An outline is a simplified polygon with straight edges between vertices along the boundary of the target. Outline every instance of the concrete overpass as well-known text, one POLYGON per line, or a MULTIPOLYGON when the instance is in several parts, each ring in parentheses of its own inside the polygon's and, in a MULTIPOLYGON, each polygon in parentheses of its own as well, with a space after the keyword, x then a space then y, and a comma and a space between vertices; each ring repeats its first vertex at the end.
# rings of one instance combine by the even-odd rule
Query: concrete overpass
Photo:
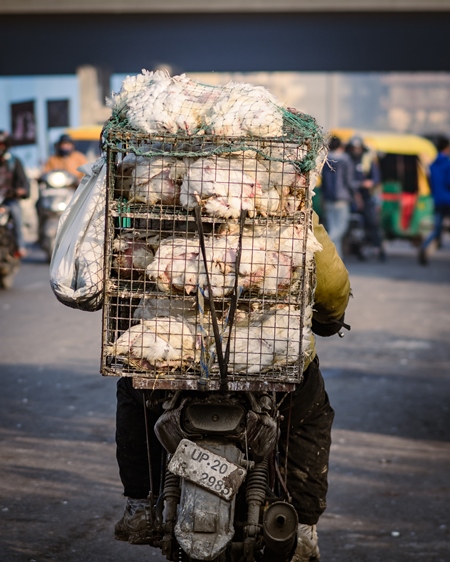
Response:
POLYGON ((450 0, 0 0, 0 32, 4 52, 0 60, 0 75, 72 74, 82 65, 94 65, 107 73, 138 72, 143 68, 152 69, 160 65, 170 65, 174 72, 286 70, 295 71, 450 71, 450 0))

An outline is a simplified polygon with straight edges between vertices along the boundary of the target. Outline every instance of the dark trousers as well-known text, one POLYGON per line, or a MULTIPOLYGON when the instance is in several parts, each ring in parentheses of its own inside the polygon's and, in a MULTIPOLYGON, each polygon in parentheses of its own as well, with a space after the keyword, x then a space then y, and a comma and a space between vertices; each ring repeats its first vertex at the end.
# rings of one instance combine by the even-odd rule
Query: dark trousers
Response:
POLYGON ((20 204, 17 199, 8 199, 4 201, 4 205, 8 206, 13 219, 16 239, 17 246, 21 249, 25 248, 25 243, 23 235, 22 212, 20 204))
POLYGON ((150 488, 150 481, 147 440, 147 433, 149 438, 153 481, 153 491, 157 495, 159 491, 161 468, 162 446, 156 436, 153 427, 160 414, 157 408, 146 409, 147 416, 148 432, 146 430, 144 408, 144 391, 133 389, 131 377, 123 377, 118 380, 117 387, 116 434, 116 454, 120 476, 124 489, 124 495, 131 498, 138 499, 147 498, 150 488))
MULTIPOLYGON (((294 393, 286 398, 282 406, 281 412, 284 417, 281 427, 280 450, 280 466, 284 467, 284 457, 288 432, 288 424, 290 420, 287 484, 301 523, 312 525, 316 523, 326 507, 326 495, 328 487, 327 477, 332 425, 334 414, 325 391, 323 379, 316 358, 304 373, 304 380, 294 393)), ((131 378, 120 378, 117 385, 117 408, 116 429, 117 459, 125 496, 137 499, 147 497, 149 490, 149 474, 144 409, 144 392, 133 389, 131 378)), ((150 442, 153 483, 153 490, 157 494, 159 490, 161 454, 162 448, 153 430, 154 424, 159 415, 159 411, 147 409, 147 418, 150 442)))
POLYGON ((368 189, 362 188, 359 190, 363 200, 363 208, 361 212, 364 220, 364 224, 368 240, 373 247, 377 248, 381 248, 382 244, 382 237, 379 214, 377 199, 372 195, 368 189))
POLYGON ((305 371, 303 382, 292 395, 292 405, 289 396, 284 402, 281 411, 284 419, 281 425, 280 447, 280 466, 284 468, 284 462, 290 410, 287 487, 292 497, 292 502, 298 514, 300 523, 314 525, 326 508, 326 496, 328 488, 328 473, 329 455, 331 443, 331 429, 334 417, 334 412, 330 405, 319 366, 317 357, 305 371))
POLYGON ((435 210, 434 221, 434 227, 432 231, 428 236, 423 242, 421 248, 426 249, 433 240, 440 240, 442 233, 444 219, 447 217, 450 217, 450 205, 446 206, 436 206, 435 210))

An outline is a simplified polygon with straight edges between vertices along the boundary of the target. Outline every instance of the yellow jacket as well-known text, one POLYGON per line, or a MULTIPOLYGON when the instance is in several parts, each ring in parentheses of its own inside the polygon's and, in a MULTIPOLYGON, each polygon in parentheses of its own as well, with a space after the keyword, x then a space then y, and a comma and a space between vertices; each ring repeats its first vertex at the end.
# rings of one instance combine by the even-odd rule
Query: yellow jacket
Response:
MULTIPOLYGON (((335 328, 337 333, 339 325, 334 322, 342 319, 348 304, 351 293, 349 274, 334 245, 324 227, 319 222, 317 214, 313 212, 313 230, 318 242, 322 245, 323 249, 315 253, 316 273, 316 286, 314 302, 314 311, 313 315, 314 323, 320 327, 322 325, 326 331, 327 325, 331 325, 331 329, 335 328)), ((305 369, 316 355, 315 348, 305 365, 305 369)))
POLYGON ((62 156, 54 155, 49 157, 43 168, 43 173, 45 173, 54 170, 64 170, 75 176, 79 179, 83 178, 83 173, 78 171, 77 168, 87 163, 87 159, 85 155, 78 151, 73 151, 70 155, 66 156, 62 156))

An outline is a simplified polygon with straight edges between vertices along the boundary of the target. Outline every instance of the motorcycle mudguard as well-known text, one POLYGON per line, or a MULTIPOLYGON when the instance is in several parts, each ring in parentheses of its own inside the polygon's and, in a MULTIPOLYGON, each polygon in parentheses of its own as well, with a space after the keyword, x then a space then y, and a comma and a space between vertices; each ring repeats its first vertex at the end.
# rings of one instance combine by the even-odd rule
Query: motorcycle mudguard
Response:
MULTIPOLYGON (((175 527, 175 535, 179 544, 189 557, 199 560, 212 561, 224 551, 234 535, 234 529, 233 525, 236 495, 231 501, 226 501, 215 494, 189 481, 182 479, 181 495, 177 520, 175 527)), ((202 445, 235 463, 239 457, 239 450, 233 445, 221 445, 202 442, 202 445)))
POLYGON ((235 497, 230 501, 226 501, 209 491, 183 479, 179 511, 175 528, 175 535, 179 544, 188 556, 194 559, 207 561, 213 560, 223 552, 234 535, 233 518, 234 520, 235 497))

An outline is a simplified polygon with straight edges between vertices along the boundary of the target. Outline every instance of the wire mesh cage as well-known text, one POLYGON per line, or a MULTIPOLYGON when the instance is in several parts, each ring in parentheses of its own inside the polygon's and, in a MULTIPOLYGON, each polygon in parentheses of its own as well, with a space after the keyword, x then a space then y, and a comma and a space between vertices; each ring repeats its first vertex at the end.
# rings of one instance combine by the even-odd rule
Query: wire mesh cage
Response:
MULTIPOLYGON (((260 390, 288 390, 301 380, 304 363, 314 348, 311 326, 314 285, 314 253, 318 247, 311 229, 312 187, 316 178, 320 137, 297 130, 296 116, 276 111, 276 128, 266 127, 260 135, 253 130, 237 136, 217 124, 201 127, 207 121, 205 115, 195 125, 175 125, 175 132, 168 131, 168 124, 160 131, 150 119, 130 126, 131 113, 129 109, 125 128, 118 117, 120 108, 103 133, 107 157, 107 225, 105 239, 105 286, 103 315, 102 374, 133 376, 141 388, 260 390)), ((203 88, 202 107, 207 107, 203 88)))

